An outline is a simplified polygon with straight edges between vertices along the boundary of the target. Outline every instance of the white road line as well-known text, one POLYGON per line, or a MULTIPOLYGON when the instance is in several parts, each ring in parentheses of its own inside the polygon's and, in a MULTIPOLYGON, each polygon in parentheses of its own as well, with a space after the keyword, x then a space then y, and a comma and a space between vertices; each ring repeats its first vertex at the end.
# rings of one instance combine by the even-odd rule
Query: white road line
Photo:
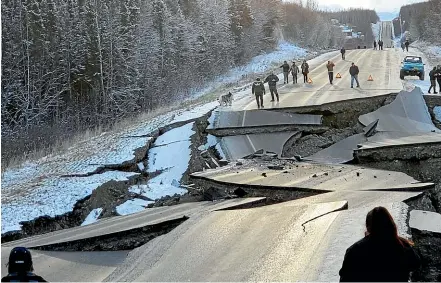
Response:
POLYGON ((253 143, 252 142, 250 137, 248 136, 250 135, 246 135, 247 138, 250 144, 253 149, 254 153, 255 152, 257 151, 253 143))

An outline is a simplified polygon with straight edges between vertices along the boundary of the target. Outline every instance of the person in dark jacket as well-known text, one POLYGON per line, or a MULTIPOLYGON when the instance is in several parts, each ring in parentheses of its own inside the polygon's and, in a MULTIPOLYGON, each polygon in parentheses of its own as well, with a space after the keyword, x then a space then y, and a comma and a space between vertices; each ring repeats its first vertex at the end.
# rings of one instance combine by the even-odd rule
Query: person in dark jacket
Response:
POLYGON ((300 72, 298 67, 294 61, 290 69, 290 71, 292 75, 293 79, 293 84, 297 84, 298 73, 300 72))
POLYGON ((309 66, 305 59, 301 65, 301 69, 304 79, 304 83, 307 83, 308 80, 309 66))
POLYGON ((342 60, 345 60, 345 53, 346 51, 344 47, 342 47, 340 51, 341 52, 342 60))
POLYGON ((405 45, 407 53, 409 50, 408 51, 410 43, 408 42, 410 41, 406 40, 405 45))
MULTIPOLYGON (((432 68, 434 69, 430 71, 429 74, 430 81, 431 85, 428 91, 429 95, 431 93, 432 87, 434 91, 434 94, 437 94, 436 89, 436 82, 437 68, 435 67, 432 68)), ((441 89, 440 90, 441 92, 441 89)))
POLYGON ((287 83, 288 83, 288 76, 290 68, 289 63, 288 65, 287 61, 284 61, 284 64, 281 66, 279 67, 283 69, 284 80, 284 84, 287 83))
POLYGON ((374 50, 377 50, 377 43, 375 39, 374 41, 374 45, 373 43, 374 47, 374 50))
POLYGON ((279 97, 277 89, 277 83, 279 80, 279 79, 273 72, 265 79, 265 83, 269 83, 268 84, 272 99, 271 102, 275 101, 274 100, 274 94, 276 95, 277 101, 278 103, 279 101, 279 97))
POLYGON ((252 88, 252 94, 254 94, 255 95, 258 108, 258 109, 263 108, 264 108, 263 101, 263 96, 265 93, 265 89, 264 85, 261 81, 260 78, 257 78, 255 82, 253 83, 252 88))
POLYGON ((359 70, 358 66, 357 66, 352 62, 350 69, 349 67, 349 72, 351 76, 351 88, 353 88, 354 80, 357 82, 357 87, 361 87, 360 86, 358 79, 359 70))
POLYGON ((41 277, 33 273, 33 265, 32 258, 31 254, 29 250, 23 247, 16 247, 11 250, 8 263, 7 265, 8 269, 8 275, 2 278, 1 282, 48 282, 41 277))
POLYGON ((382 207, 376 207, 368 213, 366 219, 366 230, 365 237, 348 248, 345 255, 342 267, 339 272, 341 282, 408 282, 410 272, 415 271, 420 265, 420 258, 415 252, 412 247, 413 243, 403 238, 398 236, 397 227, 392 217, 386 208, 382 207))
POLYGON ((332 86, 333 83, 333 69, 335 66, 335 65, 332 61, 328 61, 328 62, 326 66, 326 67, 328 71, 329 81, 332 86))

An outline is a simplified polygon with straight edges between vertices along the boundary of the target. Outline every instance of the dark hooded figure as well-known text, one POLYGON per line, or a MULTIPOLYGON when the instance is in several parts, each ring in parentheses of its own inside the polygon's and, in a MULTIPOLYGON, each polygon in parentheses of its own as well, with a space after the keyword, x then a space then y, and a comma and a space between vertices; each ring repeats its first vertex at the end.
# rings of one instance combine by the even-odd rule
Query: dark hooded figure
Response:
POLYGON ((256 95, 255 96, 258 108, 259 109, 264 108, 263 101, 263 96, 265 93, 265 89, 264 85, 261 81, 260 78, 257 78, 255 82, 252 85, 252 94, 256 95))
POLYGON ((2 278, 1 282, 48 282, 41 277, 33 273, 33 265, 32 258, 31 254, 29 250, 23 247, 16 247, 11 250, 8 263, 7 265, 8 269, 8 275, 2 278))
POLYGON ((408 282, 409 278, 410 272, 418 268, 420 264, 420 258, 415 252, 412 247, 413 243, 399 236, 398 235, 396 224, 387 209, 383 207, 376 207, 367 214, 366 221, 366 225, 367 231, 364 238, 357 242, 347 249, 344 259, 342 267, 339 273, 341 282, 408 282))
POLYGON ((374 44, 374 50, 378 49, 377 48, 377 42, 374 40, 373 46, 374 44))
POLYGON ((284 84, 286 83, 287 85, 288 81, 288 76, 290 68, 289 63, 288 65, 287 61, 284 61, 284 64, 279 67, 283 69, 284 80, 284 84))
POLYGON ((407 39, 405 42, 406 51, 408 52, 409 50, 408 51, 410 43, 409 42, 407 39))

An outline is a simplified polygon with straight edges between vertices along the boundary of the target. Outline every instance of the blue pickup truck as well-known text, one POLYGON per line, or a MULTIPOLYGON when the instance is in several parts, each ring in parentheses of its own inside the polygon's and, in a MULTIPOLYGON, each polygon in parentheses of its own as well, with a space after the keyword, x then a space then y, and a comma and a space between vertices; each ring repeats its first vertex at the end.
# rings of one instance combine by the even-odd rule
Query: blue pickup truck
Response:
POLYGON ((405 76, 417 76, 421 79, 419 80, 424 80, 424 65, 421 57, 417 56, 406 56, 403 61, 402 64, 400 71, 400 79, 403 80, 405 76))

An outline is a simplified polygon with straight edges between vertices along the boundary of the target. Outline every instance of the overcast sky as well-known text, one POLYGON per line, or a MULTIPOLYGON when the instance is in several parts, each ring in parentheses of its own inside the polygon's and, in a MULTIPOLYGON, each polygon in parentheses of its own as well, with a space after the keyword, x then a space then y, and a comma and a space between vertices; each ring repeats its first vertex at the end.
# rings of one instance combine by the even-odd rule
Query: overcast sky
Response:
POLYGON ((334 5, 339 5, 345 8, 356 7, 360 7, 374 9, 378 12, 390 12, 399 11, 400 7, 407 4, 419 2, 423 2, 425 0, 363 0, 359 1, 349 0, 317 0, 319 5, 323 6, 334 5))

